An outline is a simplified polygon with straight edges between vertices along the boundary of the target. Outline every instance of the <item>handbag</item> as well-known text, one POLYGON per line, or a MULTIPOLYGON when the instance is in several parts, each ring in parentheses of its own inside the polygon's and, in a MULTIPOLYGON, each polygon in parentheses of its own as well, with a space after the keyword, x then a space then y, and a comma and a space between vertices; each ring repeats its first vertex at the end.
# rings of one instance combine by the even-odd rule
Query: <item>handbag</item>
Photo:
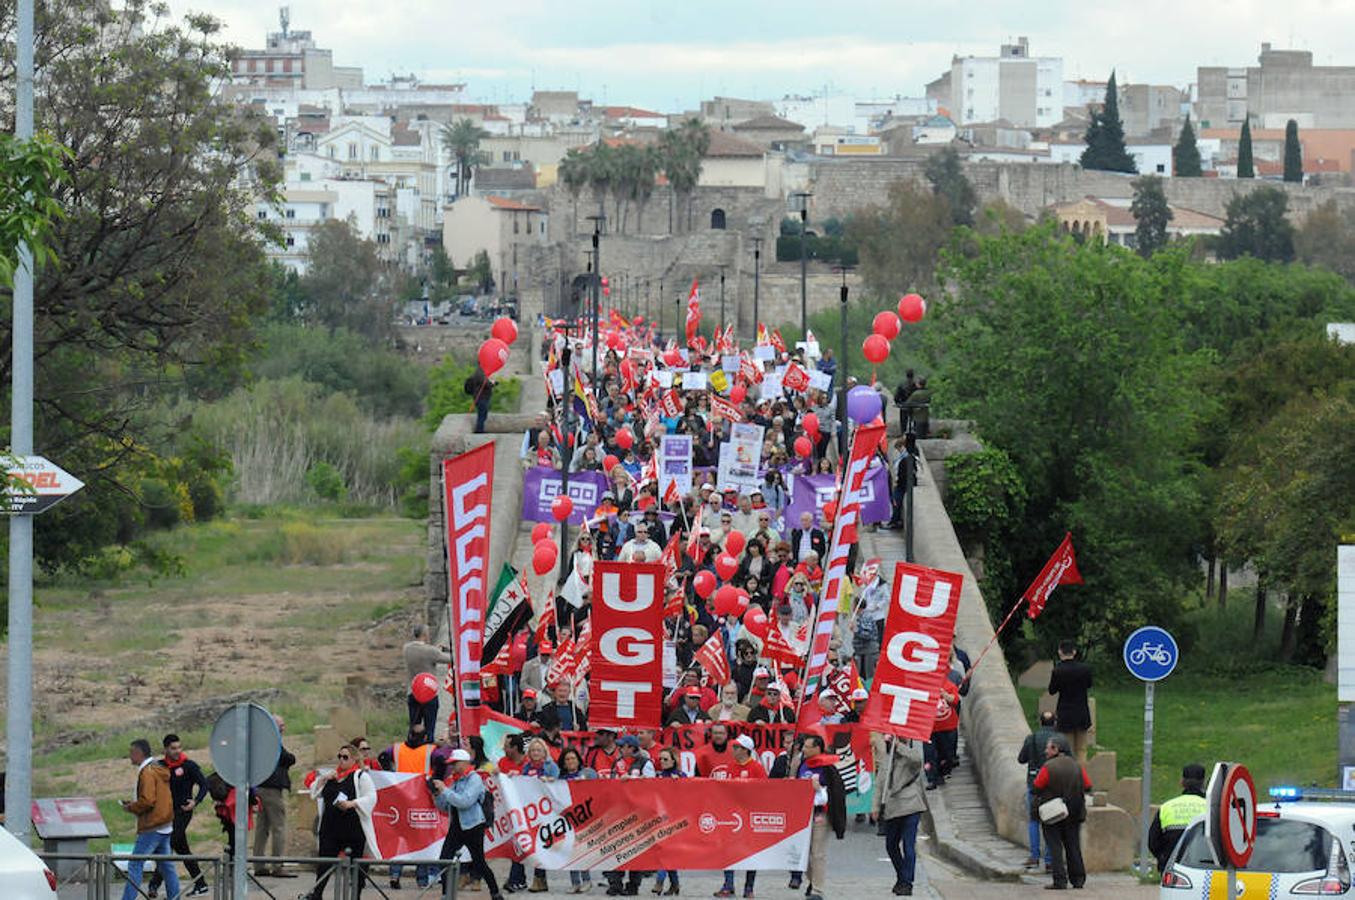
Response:
POLYGON ((1068 818, 1069 812, 1067 805, 1063 798, 1057 797, 1038 805, 1038 814, 1040 821, 1044 824, 1056 824, 1068 818))

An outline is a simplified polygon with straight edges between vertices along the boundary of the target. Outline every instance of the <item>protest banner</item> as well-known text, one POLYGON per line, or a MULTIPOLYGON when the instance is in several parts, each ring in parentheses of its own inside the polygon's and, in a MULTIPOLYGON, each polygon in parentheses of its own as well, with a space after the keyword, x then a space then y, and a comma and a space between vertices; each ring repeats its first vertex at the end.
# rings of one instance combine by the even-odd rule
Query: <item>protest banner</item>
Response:
POLYGON ((897 563, 881 655, 875 671, 871 693, 861 724, 872 730, 920 740, 930 739, 942 687, 946 682, 950 666, 949 658, 963 579, 961 575, 906 563, 897 563))
POLYGON ((678 492, 682 495, 689 494, 693 489, 692 466, 692 437, 688 435, 664 435, 660 440, 659 463, 659 484, 661 497, 668 489, 670 484, 675 485, 678 492))
POLYGON ((661 728, 663 715, 662 666, 664 586, 666 573, 662 563, 628 563, 598 560, 594 567, 594 604, 590 622, 597 641, 591 665, 589 720, 594 728, 661 728))
POLYGON ((687 371, 681 373, 682 383, 682 390, 687 391, 705 391, 708 387, 708 378, 706 372, 697 372, 687 371))
MULTIPOLYGON (((536 466, 525 470, 521 515, 524 521, 555 523, 551 508, 552 501, 562 492, 563 482, 560 471, 550 467, 536 466)), ((569 518, 570 524, 579 525, 594 515, 603 492, 611 488, 607 478, 602 472, 588 471, 570 472, 568 493, 573 503, 573 509, 569 518)))
POLYGON ((784 389, 803 392, 810 388, 810 379, 808 373, 797 364, 791 363, 786 368, 781 380, 784 389))
POLYGON ((434 861, 438 859, 449 824, 448 815, 437 809, 423 774, 368 770, 376 791, 376 802, 369 820, 364 820, 364 830, 367 841, 367 855, 372 858, 434 861))
POLYGON ((462 455, 443 460, 442 468, 444 528, 449 577, 448 614, 449 635, 456 636, 452 643, 453 668, 456 672, 455 713, 459 734, 466 736, 478 734, 477 714, 480 706, 480 669, 487 600, 490 521, 495 448, 492 441, 462 455))
POLYGON ((747 781, 644 779, 548 781, 529 777, 500 775, 495 778, 500 803, 496 803, 496 817, 484 833, 487 856, 512 858, 548 870, 618 870, 803 869, 807 861, 814 787, 806 780, 794 779, 747 781))
POLYGON ((722 490, 731 488, 741 491, 748 491, 762 486, 762 477, 759 473, 764 429, 762 426, 736 422, 731 428, 729 440, 721 444, 717 470, 717 484, 722 490))
MULTIPOLYGON (((798 524, 802 512, 811 512, 817 521, 823 521, 822 511, 825 504, 835 499, 837 488, 836 475, 798 475, 786 478, 791 490, 791 498, 786 510, 786 521, 798 524)), ((866 524, 876 524, 889 521, 892 514, 888 470, 882 465, 869 467, 860 492, 861 511, 859 521, 866 524)))

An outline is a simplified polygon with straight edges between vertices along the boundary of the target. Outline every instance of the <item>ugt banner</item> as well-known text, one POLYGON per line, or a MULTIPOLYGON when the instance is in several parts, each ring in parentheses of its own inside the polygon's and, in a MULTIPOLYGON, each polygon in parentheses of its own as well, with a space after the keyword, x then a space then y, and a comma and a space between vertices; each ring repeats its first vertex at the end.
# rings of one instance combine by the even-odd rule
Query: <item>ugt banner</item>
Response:
POLYGON ((962 575, 905 563, 897 563, 882 652, 875 673, 870 697, 861 724, 868 729, 921 740, 930 739, 942 687, 949 671, 949 659, 962 584, 962 575))
MULTIPOLYGON (((524 475, 522 517, 525 521, 544 522, 554 522, 550 504, 563 492, 563 482, 560 472, 550 467, 539 466, 527 469, 524 475)), ((568 491, 574 507, 568 522, 577 526, 593 516, 600 502, 602 493, 610 488, 607 479, 601 472, 570 472, 568 491)))
POLYGON ((443 461, 444 517, 449 583, 449 622, 457 640, 453 652, 453 664, 456 675, 456 718, 462 737, 478 734, 478 713, 480 705, 480 668, 487 601, 487 580, 490 522, 495 445, 491 441, 464 454, 443 461))
POLYGON ((589 720, 593 728, 656 729, 662 726, 663 702, 662 677, 663 613, 666 570, 662 563, 630 563, 600 560, 595 562, 593 575, 595 592, 591 619, 594 644, 591 666, 589 720))
POLYGON ((622 779, 548 782, 536 778, 501 775, 497 777, 501 806, 485 836, 487 854, 521 859, 529 865, 555 870, 676 870, 761 869, 802 870, 807 862, 813 799, 811 782, 799 779, 755 780, 622 779))
MULTIPOLYGON (((836 499, 837 485, 836 476, 827 474, 796 475, 787 479, 790 483, 791 497, 785 513, 785 520, 798 527, 801 512, 809 512, 814 514, 816 521, 822 521, 822 510, 825 504, 836 499)), ((887 522, 892 515, 888 469, 882 465, 872 465, 866 472, 858 497, 861 507, 859 521, 865 524, 875 524, 887 522)))
POLYGON ((364 821, 368 857, 383 859, 437 860, 449 825, 448 815, 437 810, 423 775, 375 770, 369 773, 377 790, 376 801, 369 821, 364 821))

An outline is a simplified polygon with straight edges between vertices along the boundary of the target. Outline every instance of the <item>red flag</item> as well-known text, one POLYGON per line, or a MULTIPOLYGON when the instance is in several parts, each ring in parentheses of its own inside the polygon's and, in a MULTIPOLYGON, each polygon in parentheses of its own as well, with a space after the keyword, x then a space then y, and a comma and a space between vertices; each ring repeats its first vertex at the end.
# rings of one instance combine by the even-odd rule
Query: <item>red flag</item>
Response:
POLYGON ((660 400, 659 407, 663 415, 670 418, 674 418, 680 416, 683 410, 684 404, 680 393, 674 389, 669 389, 660 400))
POLYGON ((480 671, 482 675, 492 675, 507 674, 510 670, 511 649, 509 642, 505 642, 502 646, 499 653, 489 665, 482 666, 480 671))
POLYGON ((668 484, 663 493, 663 502, 665 506, 669 505, 680 500, 681 495, 677 487, 676 479, 674 478, 669 480, 668 484))
POLYGON ((564 636, 556 647, 556 653, 544 678, 545 688, 550 689, 559 683, 573 681, 577 668, 577 656, 575 644, 572 636, 564 636))
POLYGON ((702 527, 702 520, 705 507, 703 504, 698 510, 695 522, 692 526, 686 550, 687 554, 695 563, 700 564, 703 556, 699 544, 699 538, 702 527))
POLYGON ((901 562, 896 564, 892 593, 882 650, 873 681, 871 695, 860 725, 873 731, 888 732, 901 737, 925 740, 930 739, 942 690, 947 684, 950 652, 962 586, 962 575, 901 562))
POLYGON ((1078 569, 1070 533, 1066 533, 1063 540, 1035 579, 1022 595, 1028 602, 1028 617, 1033 620, 1039 616, 1053 591, 1058 585, 1069 584, 1082 584, 1083 580, 1078 569))
POLYGON ((716 630, 697 650, 694 655, 694 660, 699 663, 710 680, 720 685, 728 683, 731 679, 730 667, 720 631, 716 630))
POLYGON ((488 569, 490 520, 494 461, 494 448, 491 442, 466 453, 443 461, 443 495, 449 583, 449 613, 452 630, 460 638, 453 650, 454 667, 458 674, 455 709, 459 734, 464 737, 479 735, 480 669, 487 600, 486 573, 488 569))
POLYGON ((774 329, 771 335, 771 343, 779 353, 785 353, 787 348, 781 335, 778 329, 774 329))
POLYGON ((802 368, 794 363, 790 363, 787 368, 781 381, 784 388, 795 391, 806 391, 810 386, 809 376, 802 368))
POLYGON ((762 656, 775 663, 793 666, 800 666, 804 660, 803 654, 797 652, 793 646, 789 643, 777 624, 773 623, 768 627, 766 636, 763 643, 762 656))
POLYGON ((741 355, 739 375, 747 384, 756 384, 763 382, 763 372, 761 366, 748 356, 749 355, 745 353, 741 355))
POLYGON ((714 393, 710 393, 710 403, 712 413, 732 422, 740 422, 744 419, 737 405, 714 393))
POLYGON ((688 345, 694 347, 699 346, 697 342, 697 333, 701 319, 700 304, 700 298, 698 280, 694 278, 689 294, 686 321, 686 336, 688 345))
POLYGON ((677 616, 682 614, 685 604, 685 596, 681 589, 676 589, 666 599, 663 614, 665 619, 673 616, 677 616))
POLYGON ((664 570, 661 564, 599 561, 595 568, 596 593, 590 621, 597 632, 597 655, 593 660, 588 717, 592 728, 662 728, 663 700, 663 644, 664 570))
POLYGON ((540 617, 535 633, 535 640, 538 645, 549 639, 548 630, 556 624, 556 605, 553 591, 548 593, 546 605, 540 617))

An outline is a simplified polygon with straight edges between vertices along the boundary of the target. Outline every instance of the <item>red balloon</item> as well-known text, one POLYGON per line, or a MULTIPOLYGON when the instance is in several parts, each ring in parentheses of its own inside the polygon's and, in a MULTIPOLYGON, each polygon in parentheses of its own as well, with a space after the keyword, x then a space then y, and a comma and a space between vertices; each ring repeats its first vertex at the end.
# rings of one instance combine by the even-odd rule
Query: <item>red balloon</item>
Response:
POLYGON ((837 505, 836 501, 827 501, 823 507, 823 517, 826 522, 832 522, 836 515, 837 509, 837 505))
POLYGON ((610 288, 605 283, 602 289, 603 296, 610 296, 610 288))
POLYGON ((741 617, 749 607, 751 598, 747 591, 743 589, 736 589, 736 605, 735 614, 741 617))
POLYGON ((531 541, 534 547, 542 541, 548 539, 552 533, 552 527, 549 523, 539 522, 533 528, 531 534, 531 541))
POLYGON ((539 576, 544 576, 554 568, 558 559, 558 548, 554 542, 547 540, 537 544, 533 552, 532 562, 534 572, 539 576))
POLYGON ((610 473, 613 468, 619 464, 619 458, 612 454, 607 454, 604 458, 603 463, 604 471, 610 473))
POLYGON ((614 437, 614 442, 620 447, 625 450, 631 449, 634 443, 634 436, 629 428, 623 427, 617 431, 614 437))
POLYGON ((926 314, 926 302, 919 294, 911 293, 901 297, 898 306, 898 314, 905 322, 919 322, 926 314))
POLYGON ((820 431, 820 426, 817 414, 810 412, 803 417, 802 424, 806 432, 812 437, 818 438, 820 431))
POLYGON ((717 616, 724 617, 738 612, 738 590, 731 585, 726 584, 718 589, 715 594, 714 612, 717 616))
POLYGON ((605 287, 609 286, 609 277, 603 276, 600 281, 601 285, 605 287))
POLYGON ((746 388, 742 385, 734 385, 730 391, 730 400, 737 404, 743 402, 746 397, 746 388))
POLYGON ((623 345, 623 340, 620 334, 616 332, 613 332, 607 336, 606 343, 610 349, 619 351, 623 345))
POLYGON ((733 531, 725 538, 725 550, 727 554, 737 557, 743 550, 746 544, 746 539, 742 532, 737 531, 733 531))
POLYGON ((643 325, 645 320, 644 316, 638 315, 632 319, 633 324, 638 326, 643 325))
POLYGON ((864 339, 862 346, 862 353, 868 361, 876 365, 883 363, 890 353, 889 341, 880 334, 871 334, 864 339))
POLYGON ((436 697, 438 692, 438 682, 435 676, 424 671, 414 677, 410 686, 410 693, 418 703, 423 704, 428 703, 436 697))
POLYGON ((726 553, 722 553, 715 559, 715 570, 722 580, 728 581, 737 572, 738 564, 736 558, 726 553))
POLYGON ((491 376, 505 365, 508 359, 509 351, 507 344, 498 338, 491 337, 482 343, 478 352, 478 361, 481 368, 487 376, 491 376))
POLYGON ((813 443, 808 437, 801 435, 794 440, 794 449, 797 455, 803 458, 807 458, 813 453, 813 443))
POLYGON ((558 522, 562 522, 568 518, 572 514, 573 508, 572 498, 564 495, 559 495, 552 501, 551 508, 552 515, 558 522))
POLYGON ((675 348, 665 352, 663 356, 664 362, 670 367, 676 367, 680 365, 682 360, 681 354, 679 350, 675 348))
POLYGON ((886 310, 875 315, 872 329, 874 333, 883 337, 887 340, 893 340, 901 330, 901 324, 898 317, 893 312, 886 310))
POLYGON ((742 619, 745 629, 751 634, 760 639, 765 638, 769 624, 766 614, 760 606, 750 606, 744 613, 742 619))
POLYGON ((518 335, 518 329, 515 322, 510 317, 499 317, 493 324, 491 330, 491 335, 506 344, 512 345, 518 335))
POLYGON ((702 570, 697 572, 693 579, 693 587, 696 594, 703 599, 708 599, 715 590, 716 586, 716 580, 714 574, 708 570, 702 570))
POLYGON ((619 369, 623 378, 629 381, 634 379, 635 375, 635 367, 634 363, 631 359, 627 358, 621 361, 619 369))

